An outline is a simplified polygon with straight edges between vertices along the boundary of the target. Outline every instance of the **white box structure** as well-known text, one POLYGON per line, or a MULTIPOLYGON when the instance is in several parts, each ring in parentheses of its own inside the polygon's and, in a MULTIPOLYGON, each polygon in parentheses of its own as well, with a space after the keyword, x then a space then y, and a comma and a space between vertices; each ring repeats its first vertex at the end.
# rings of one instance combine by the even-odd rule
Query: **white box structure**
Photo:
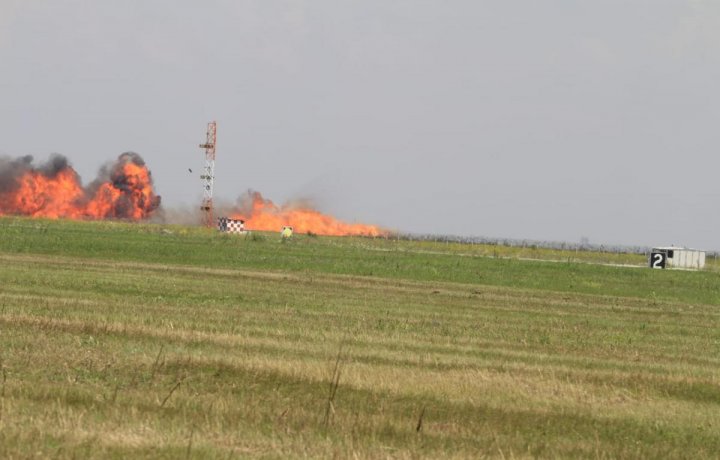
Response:
POLYGON ((239 219, 235 219, 224 217, 218 217, 217 229, 222 232, 239 234, 246 233, 244 226, 244 221, 239 219))
MULTIPOLYGON (((665 265, 669 268, 696 269, 697 270, 704 268, 706 255, 705 251, 688 248, 671 246, 669 247, 657 247, 652 249, 653 254, 665 254, 665 265)), ((651 259, 651 267, 653 262, 651 259)))

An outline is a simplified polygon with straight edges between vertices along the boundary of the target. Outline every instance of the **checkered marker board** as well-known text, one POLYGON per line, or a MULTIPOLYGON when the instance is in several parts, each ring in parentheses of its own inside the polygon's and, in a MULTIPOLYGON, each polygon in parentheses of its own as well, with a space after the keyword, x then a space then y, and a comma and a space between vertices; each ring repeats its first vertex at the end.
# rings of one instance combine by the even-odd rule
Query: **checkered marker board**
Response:
POLYGON ((225 217, 218 217, 218 230, 222 232, 233 233, 245 233, 244 225, 244 221, 225 217))

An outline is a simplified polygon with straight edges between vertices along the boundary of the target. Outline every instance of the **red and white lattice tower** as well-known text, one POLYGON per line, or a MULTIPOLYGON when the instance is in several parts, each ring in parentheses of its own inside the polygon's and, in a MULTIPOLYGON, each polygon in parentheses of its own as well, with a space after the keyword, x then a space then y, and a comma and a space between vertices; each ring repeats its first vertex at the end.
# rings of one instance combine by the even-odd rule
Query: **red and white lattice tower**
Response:
POLYGON ((200 148, 205 148, 205 160, 204 173, 200 176, 203 183, 203 201, 201 207, 203 214, 203 224, 208 227, 215 227, 213 216, 213 191, 214 175, 215 157, 216 135, 216 121, 208 123, 207 132, 206 143, 200 144, 200 148))

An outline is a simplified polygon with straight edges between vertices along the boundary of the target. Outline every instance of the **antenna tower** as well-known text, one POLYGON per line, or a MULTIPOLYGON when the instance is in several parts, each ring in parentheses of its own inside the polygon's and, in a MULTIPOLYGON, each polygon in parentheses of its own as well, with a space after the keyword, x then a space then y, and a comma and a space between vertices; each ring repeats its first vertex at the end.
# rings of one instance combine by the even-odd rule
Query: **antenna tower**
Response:
POLYGON ((203 224, 208 227, 214 227, 213 210, 213 190, 214 176, 215 156, 216 134, 216 121, 208 122, 206 142, 198 147, 205 149, 205 161, 204 172, 200 177, 203 182, 203 201, 201 207, 203 214, 203 224))

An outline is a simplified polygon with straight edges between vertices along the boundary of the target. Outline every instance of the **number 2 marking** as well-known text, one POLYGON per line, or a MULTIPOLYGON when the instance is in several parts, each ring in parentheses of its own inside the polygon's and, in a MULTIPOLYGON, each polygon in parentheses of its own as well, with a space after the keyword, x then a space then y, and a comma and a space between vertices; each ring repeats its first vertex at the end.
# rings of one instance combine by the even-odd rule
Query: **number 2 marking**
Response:
POLYGON ((663 255, 658 253, 653 255, 654 260, 653 261, 652 268, 662 268, 662 263, 664 259, 663 255))

